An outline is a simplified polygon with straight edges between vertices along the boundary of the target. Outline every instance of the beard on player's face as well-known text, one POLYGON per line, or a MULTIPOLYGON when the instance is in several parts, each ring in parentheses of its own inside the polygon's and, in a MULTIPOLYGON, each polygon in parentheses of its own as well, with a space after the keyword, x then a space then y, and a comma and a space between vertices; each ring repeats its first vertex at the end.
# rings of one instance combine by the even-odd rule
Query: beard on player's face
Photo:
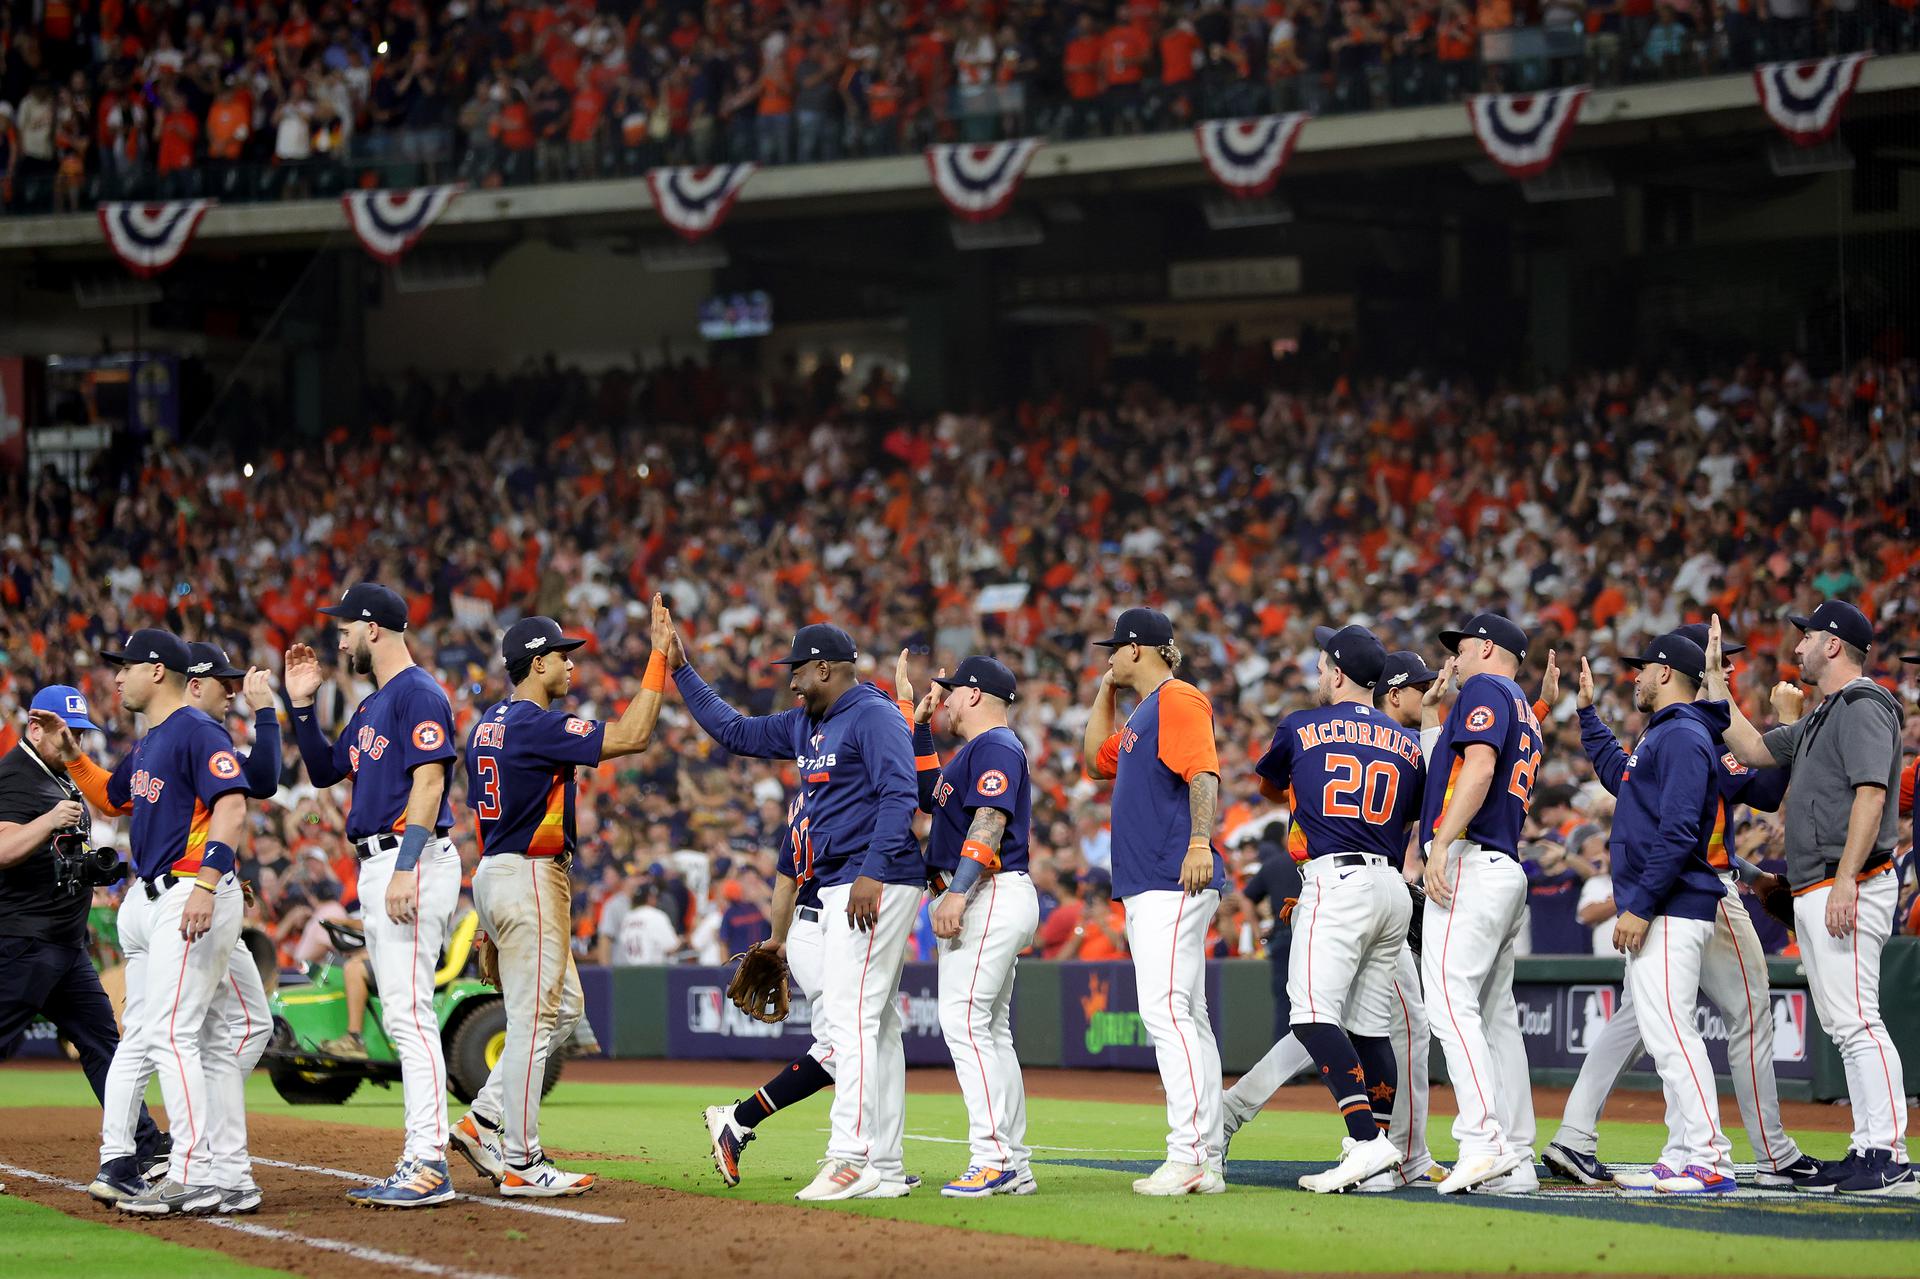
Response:
POLYGON ((1317 703, 1323 707, 1332 703, 1334 692, 1331 658, 1323 652, 1320 658, 1316 686, 1317 703))

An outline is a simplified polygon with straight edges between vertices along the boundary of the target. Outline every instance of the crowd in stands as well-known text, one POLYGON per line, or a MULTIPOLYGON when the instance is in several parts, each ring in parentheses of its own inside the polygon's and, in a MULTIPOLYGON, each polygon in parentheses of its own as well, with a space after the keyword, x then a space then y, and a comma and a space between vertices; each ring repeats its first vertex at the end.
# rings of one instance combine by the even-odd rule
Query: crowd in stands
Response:
MULTIPOLYGON (((1243 886, 1285 849, 1285 813, 1260 799, 1251 766, 1279 719, 1312 696, 1315 623, 1358 621, 1439 665, 1436 632, 1481 608, 1501 609, 1533 629, 1524 686, 1538 687, 1549 650, 1565 672, 1591 658, 1606 720, 1628 741, 1640 730, 1620 657, 1672 626, 1717 612, 1748 647, 1736 683, 1750 715, 1765 723, 1771 685, 1794 676, 1787 614, 1834 595, 1857 601, 1882 631, 1873 669, 1913 706, 1920 693, 1894 655, 1920 648, 1920 365, 1872 360, 1820 373, 1785 355, 1698 377, 1620 368, 1526 389, 1411 376, 1173 403, 1146 385, 1113 386, 1079 401, 1022 402, 990 415, 910 416, 839 387, 835 361, 805 381, 721 376, 692 364, 589 376, 548 363, 473 380, 409 378, 373 397, 374 425, 240 452, 163 444, 105 454, 77 485, 48 470, 0 508, 0 747, 8 747, 36 687, 79 685, 108 732, 95 753, 117 759, 134 729, 94 651, 131 627, 156 624, 223 644, 237 663, 277 669, 290 642, 335 650, 317 607, 363 577, 391 584, 412 599, 411 649, 451 695, 458 737, 506 690, 497 637, 517 615, 547 613, 591 641, 576 657, 579 713, 610 718, 637 692, 647 653, 645 599, 665 592, 701 674, 732 703, 756 713, 785 706, 785 681, 771 664, 800 624, 831 619, 857 637, 863 676, 888 686, 903 647, 918 685, 971 651, 998 654, 1024 681, 1014 722, 1033 758, 1035 874, 1048 909, 1038 951, 1088 959, 1125 946, 1109 895, 1106 793, 1079 767, 1080 726, 1103 667, 1088 643, 1123 606, 1146 601, 1171 612, 1188 676, 1213 700, 1223 771, 1221 844, 1243 886)), ((670 695, 653 750, 584 775, 575 876, 579 954, 614 962, 724 957, 762 929, 791 770, 724 756, 670 695)), ((1611 908, 1604 880, 1609 804, 1582 755, 1569 676, 1553 699, 1528 848, 1538 949, 1581 951, 1611 908)), ((277 799, 254 804, 249 873, 260 885, 257 919, 290 963, 325 953, 318 919, 344 917, 357 894, 336 791, 314 794, 290 749, 277 799)), ((1258 954, 1279 894, 1231 894, 1218 922, 1217 954, 1258 954)), ((1782 850, 1775 817, 1739 813, 1732 841, 1762 863, 1782 850)), ((368 689, 335 670, 319 699, 323 723, 337 728, 368 689)), ((456 780, 462 852, 476 856, 456 780)), ((1912 714, 1904 741, 1920 752, 1920 714, 1912 714)), ((232 723, 244 742, 253 717, 242 705, 232 723)))
POLYGON ((1912 0, 1110 0, 1067 4, 1033 0, 623 0, 295 0, 216 4, 208 0, 17 0, 0 5, 0 205, 30 211, 88 208, 97 199, 210 195, 233 201, 336 193, 348 187, 455 179, 487 185, 638 172, 661 163, 804 162, 896 153, 932 142, 1043 134, 1059 138, 1183 128, 1196 119, 1298 109, 1326 113, 1440 102, 1487 88, 1523 90, 1573 80, 1600 84, 1743 69, 1760 59, 1916 45, 1912 0))

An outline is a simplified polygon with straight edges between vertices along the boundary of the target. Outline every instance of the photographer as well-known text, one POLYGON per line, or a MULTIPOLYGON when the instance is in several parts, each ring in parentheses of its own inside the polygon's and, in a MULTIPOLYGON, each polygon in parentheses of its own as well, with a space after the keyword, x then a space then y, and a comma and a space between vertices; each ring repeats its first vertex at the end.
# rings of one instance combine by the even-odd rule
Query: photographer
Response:
MULTIPOLYGON (((119 1040, 114 1011, 88 956, 87 918, 94 886, 117 881, 123 869, 113 865, 112 849, 87 857, 91 823, 77 790, 68 782, 43 727, 31 721, 17 747, 0 758, 0 1044, 12 1039, 38 1015, 46 1017, 75 1048, 96 1096, 103 1096, 108 1069, 119 1040)), ((97 731, 82 695, 74 687, 50 686, 34 696, 31 710, 55 714, 75 731, 97 731)), ((136 1136, 137 1167, 144 1171, 164 1162, 171 1146, 142 1106, 136 1136)))

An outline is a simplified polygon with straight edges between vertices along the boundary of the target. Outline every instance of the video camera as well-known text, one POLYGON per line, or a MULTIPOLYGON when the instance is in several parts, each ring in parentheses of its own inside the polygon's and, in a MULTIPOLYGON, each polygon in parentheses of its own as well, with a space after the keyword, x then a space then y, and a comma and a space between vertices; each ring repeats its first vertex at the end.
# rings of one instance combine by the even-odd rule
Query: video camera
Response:
POLYGON ((87 835, 77 829, 55 833, 52 843, 56 888, 64 893, 75 894, 119 882, 127 872, 126 865, 120 861, 117 850, 111 847, 94 847, 87 835))

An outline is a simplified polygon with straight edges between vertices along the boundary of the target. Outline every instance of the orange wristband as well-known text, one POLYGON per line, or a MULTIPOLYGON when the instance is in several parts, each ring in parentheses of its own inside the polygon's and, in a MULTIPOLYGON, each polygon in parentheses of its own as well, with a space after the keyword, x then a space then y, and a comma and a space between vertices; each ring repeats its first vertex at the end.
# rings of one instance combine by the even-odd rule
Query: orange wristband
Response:
POLYGON ((664 654, 657 651, 651 654, 643 679, 643 691, 663 692, 667 681, 667 666, 664 654))
POLYGON ((1000 860, 996 852, 980 841, 969 839, 962 844, 961 855, 984 866, 989 873, 999 870, 1000 860))

